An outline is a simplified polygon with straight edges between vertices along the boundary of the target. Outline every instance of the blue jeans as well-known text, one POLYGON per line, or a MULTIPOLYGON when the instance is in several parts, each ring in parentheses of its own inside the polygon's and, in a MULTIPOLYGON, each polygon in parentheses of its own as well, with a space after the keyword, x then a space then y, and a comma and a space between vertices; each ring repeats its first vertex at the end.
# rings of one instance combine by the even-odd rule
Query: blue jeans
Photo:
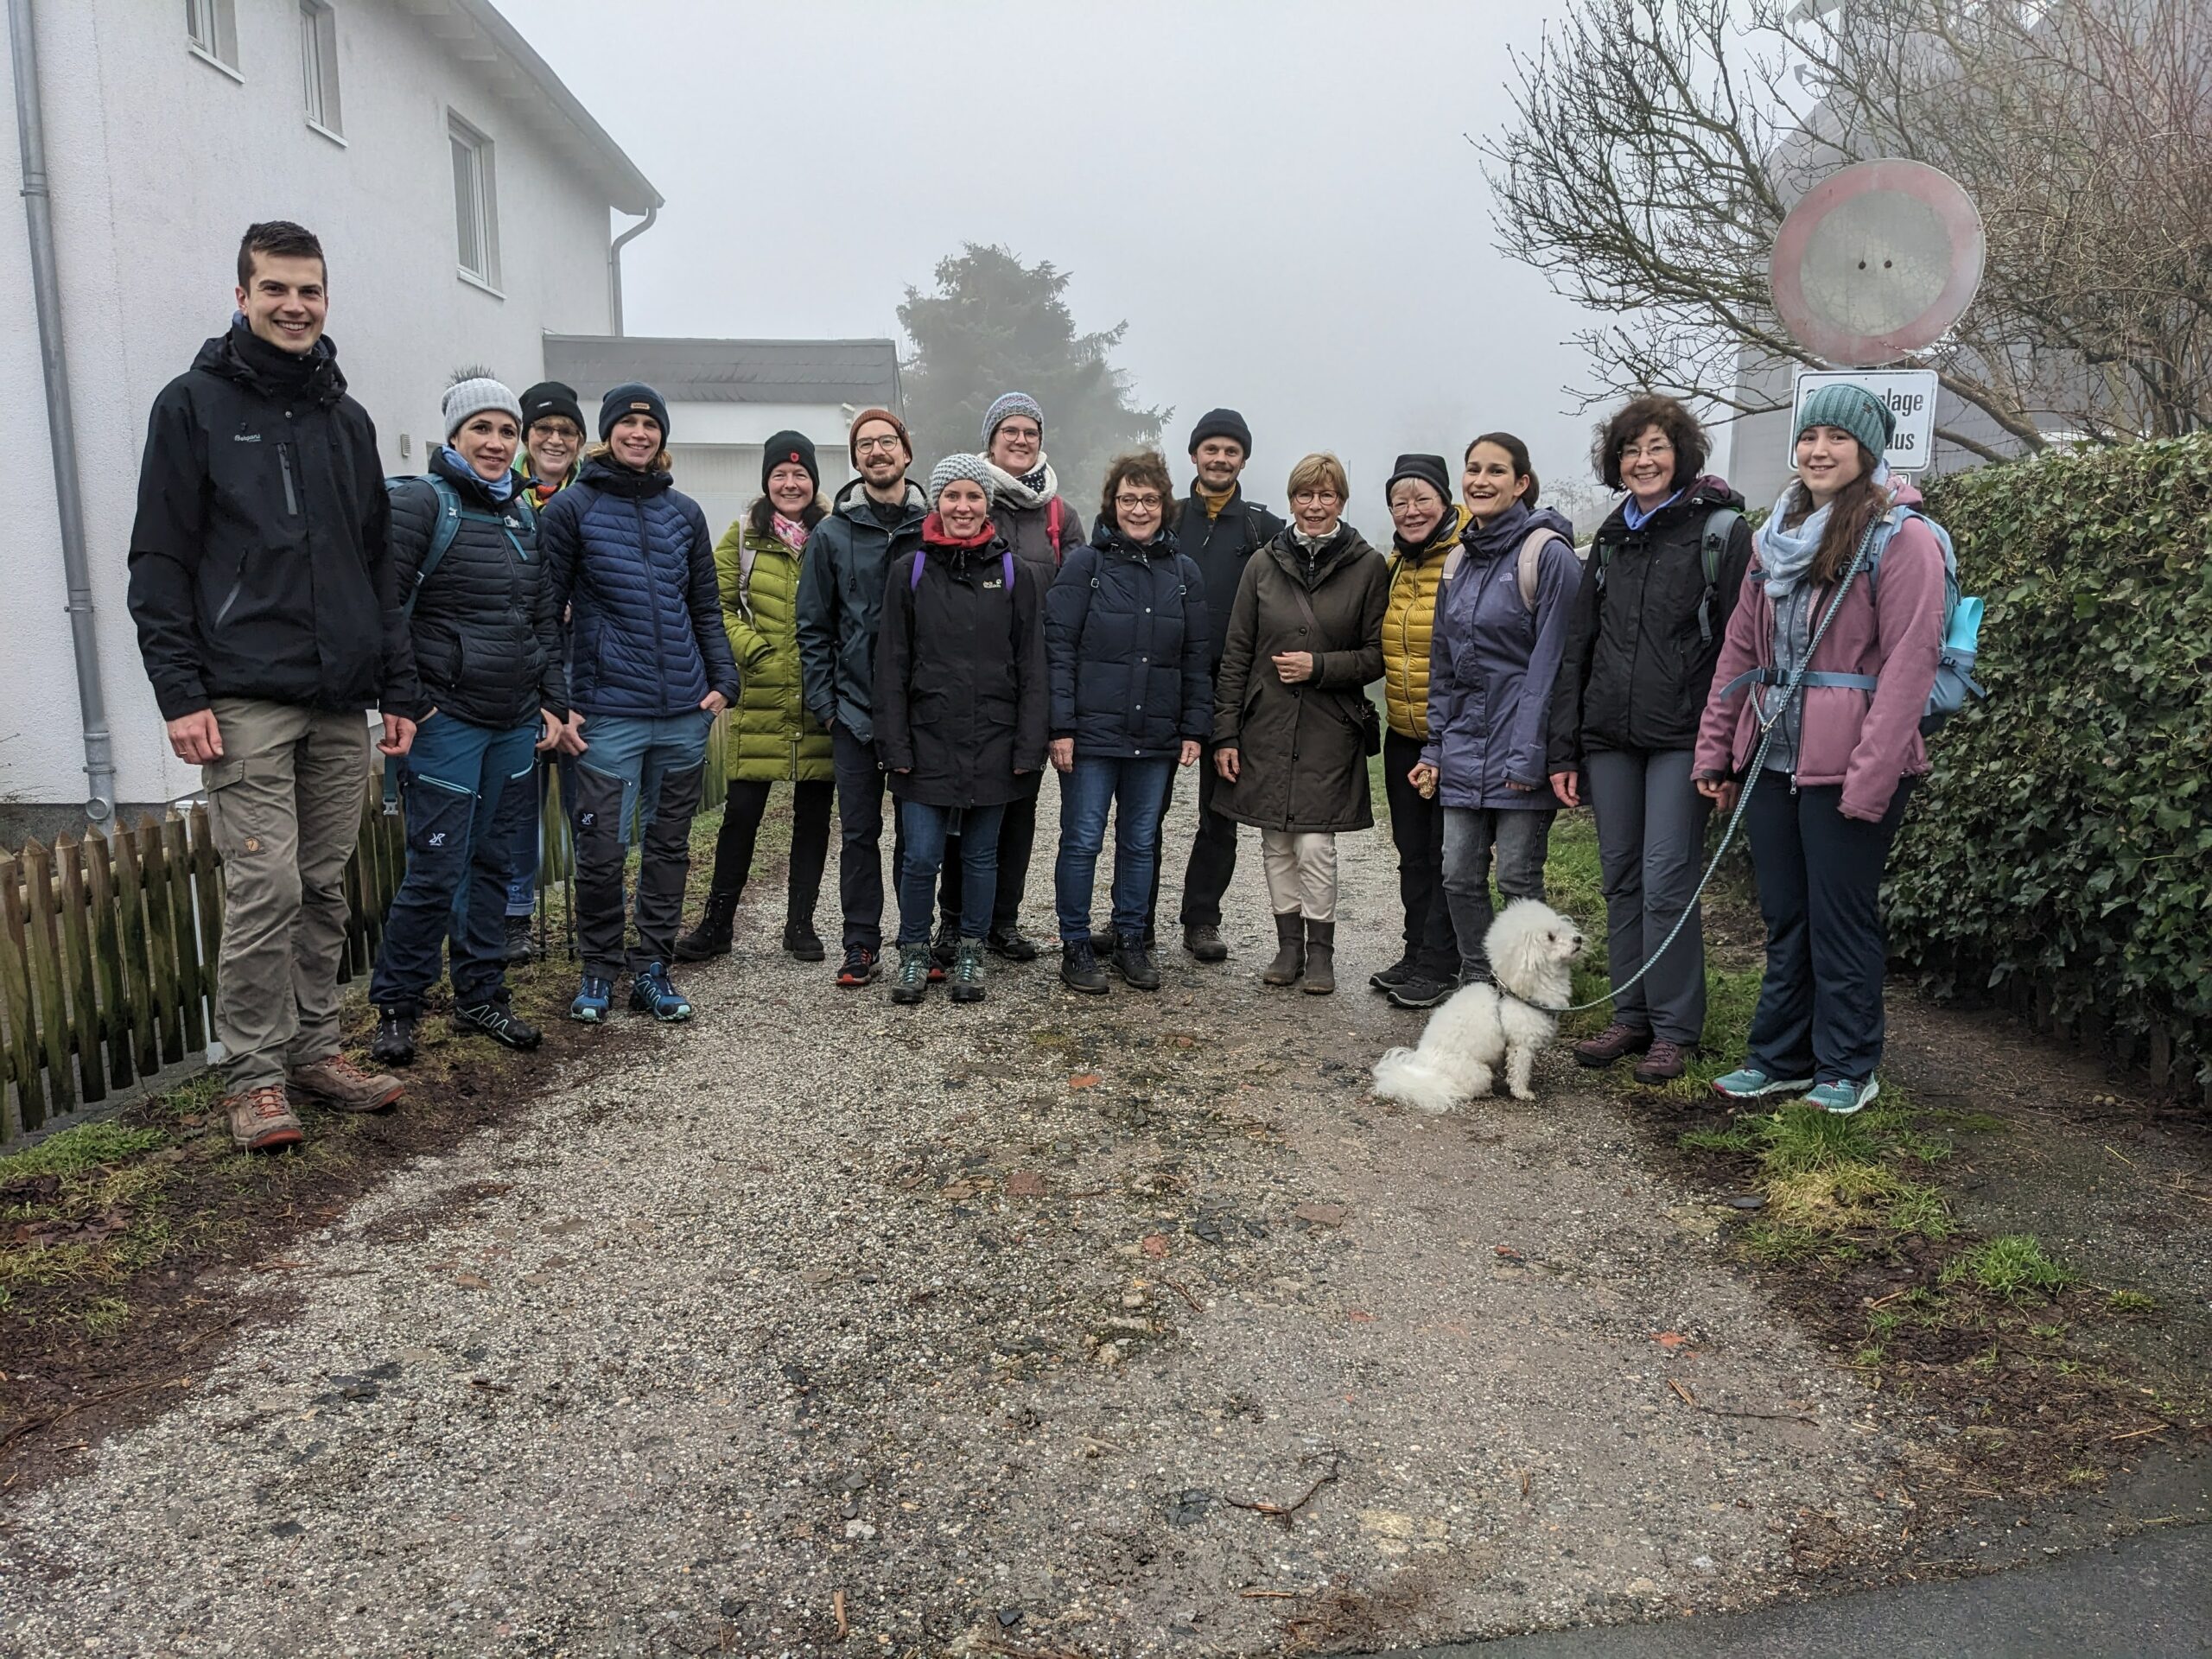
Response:
POLYGON ((1103 846, 1109 810, 1113 810, 1116 825, 1112 889, 1112 931, 1117 935, 1141 935, 1146 928, 1157 864, 1160 820, 1177 763, 1173 758, 1087 757, 1078 752, 1072 771, 1063 775, 1061 841, 1054 874, 1060 939, 1067 944, 1090 938, 1096 862, 1103 846))
POLYGON ((504 917, 516 822, 533 805, 534 745, 543 728, 538 721, 507 730, 492 730, 442 714, 423 723, 398 773, 407 840, 407 869, 386 914, 385 936, 372 980, 371 1000, 378 1008, 419 1015, 421 1000, 438 978, 442 947, 448 947, 455 1001, 466 1004, 481 1001, 501 985, 505 966, 504 917))
POLYGON ((588 749, 575 763, 569 807, 575 842, 575 890, 579 944, 586 975, 611 980, 624 969, 671 960, 690 862, 690 829, 698 804, 711 718, 704 710, 664 717, 588 716, 583 731, 588 749), (626 952, 624 861, 631 823, 640 813, 643 819, 635 902, 637 945, 626 952))
POLYGON ((950 808, 901 801, 898 809, 905 842, 903 861, 897 869, 900 916, 898 943, 902 945, 929 941, 935 909, 933 894, 949 837, 957 836, 962 862, 963 904, 959 928, 960 938, 981 941, 991 927, 1001 821, 1005 810, 1003 804, 950 808))

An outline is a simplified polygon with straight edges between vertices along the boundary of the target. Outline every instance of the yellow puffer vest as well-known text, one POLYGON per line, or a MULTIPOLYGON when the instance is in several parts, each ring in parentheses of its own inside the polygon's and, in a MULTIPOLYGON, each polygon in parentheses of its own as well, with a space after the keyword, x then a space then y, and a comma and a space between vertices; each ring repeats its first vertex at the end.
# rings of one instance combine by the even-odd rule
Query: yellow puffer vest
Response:
POLYGON ((733 743, 728 776, 747 781, 829 781, 835 776, 830 734, 804 709, 796 634, 796 613, 803 556, 774 537, 756 536, 742 518, 730 526, 715 550, 719 594, 726 630, 742 677, 740 701, 729 721, 733 743))
POLYGON ((1389 728, 1402 736, 1424 742, 1428 735, 1427 715, 1432 632, 1437 592, 1446 556, 1457 543, 1471 515, 1461 504, 1441 521, 1419 562, 1408 561, 1394 550, 1389 559, 1389 588, 1382 637, 1386 713, 1389 728))

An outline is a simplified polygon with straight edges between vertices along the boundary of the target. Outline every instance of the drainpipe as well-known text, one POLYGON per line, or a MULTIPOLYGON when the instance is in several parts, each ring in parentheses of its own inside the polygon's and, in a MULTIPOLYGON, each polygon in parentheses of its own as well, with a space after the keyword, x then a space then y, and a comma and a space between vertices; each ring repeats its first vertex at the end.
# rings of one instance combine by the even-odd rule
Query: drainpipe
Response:
POLYGON ((625 334, 621 261, 621 251, 626 244, 651 228, 658 219, 658 203, 649 207, 642 220, 614 238, 610 246, 608 256, 611 333, 618 338, 625 334))
POLYGON ((31 0, 8 0, 9 27, 25 206, 60 537, 89 789, 85 811, 93 825, 105 828, 113 817, 117 777, 102 690, 73 413, 66 357, 40 93, 31 0))

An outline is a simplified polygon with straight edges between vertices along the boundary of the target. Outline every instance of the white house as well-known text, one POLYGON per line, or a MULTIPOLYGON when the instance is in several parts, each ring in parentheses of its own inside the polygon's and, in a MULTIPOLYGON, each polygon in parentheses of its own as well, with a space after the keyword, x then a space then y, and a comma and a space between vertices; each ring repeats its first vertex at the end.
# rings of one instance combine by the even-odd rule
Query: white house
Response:
MULTIPOLYGON (((319 234, 328 256, 330 336, 353 392, 375 418, 388 472, 418 471, 437 432, 439 394, 454 368, 480 362, 518 390, 543 377, 546 334, 620 330, 610 278, 611 212, 651 215, 662 201, 655 189, 488 0, 40 0, 34 5, 37 77, 102 691, 115 752, 117 800, 128 805, 172 800, 197 788, 197 772, 174 760, 141 667, 126 601, 126 558, 144 423, 154 397, 230 319, 237 241, 251 220, 295 219, 319 234)), ((0 232, 0 444, 16 460, 3 561, 10 644, 0 666, 0 845, 83 818, 86 760, 70 630, 29 243, 19 219, 0 232)), ((5 145, 4 195, 16 197, 23 158, 5 145)))

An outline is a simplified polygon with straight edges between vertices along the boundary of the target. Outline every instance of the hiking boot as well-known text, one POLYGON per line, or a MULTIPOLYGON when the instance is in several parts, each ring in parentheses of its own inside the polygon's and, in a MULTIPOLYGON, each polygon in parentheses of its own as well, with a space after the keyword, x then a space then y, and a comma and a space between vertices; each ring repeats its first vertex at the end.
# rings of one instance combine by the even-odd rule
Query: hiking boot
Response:
POLYGON ((305 1138, 301 1124, 292 1111, 283 1085, 269 1084, 225 1096, 220 1103, 236 1148, 243 1152, 271 1152, 302 1144, 305 1138))
POLYGON ((1418 969, 1412 974, 1391 986, 1385 991, 1386 1000, 1395 1007, 1419 1010, 1432 1008, 1449 1000, 1460 988, 1457 978, 1447 975, 1433 975, 1427 970, 1418 969))
POLYGON ((1305 967, 1302 990, 1310 995, 1332 995, 1336 988, 1333 969, 1334 924, 1309 921, 1305 924, 1305 967))
POLYGON ((990 929, 983 943, 993 954, 1013 963, 1027 963, 1035 960, 1039 953, 1036 942, 1021 931, 1018 922, 990 929))
POLYGON ((569 1013, 569 1019, 582 1023, 601 1024, 606 1022, 611 1010, 612 998, 612 982, 606 978, 588 974, 582 976, 579 991, 572 1001, 569 1013))
POLYGON ((1278 938, 1278 953, 1261 972, 1262 983, 1284 987, 1297 982, 1305 968, 1305 941, 1303 917, 1299 912, 1275 915, 1274 919, 1278 938))
POLYGON ((929 947, 929 982, 934 983, 943 982, 957 957, 958 938, 957 923, 945 921, 941 923, 929 947))
POLYGON ((389 1010, 380 1013, 378 1023, 369 1048, 369 1057, 377 1065, 410 1065, 416 1057, 416 1014, 389 1010))
POLYGON ((874 982, 881 971, 878 952, 863 945, 855 944, 847 948, 836 981, 841 988, 855 988, 865 986, 874 982))
POLYGON ((665 964, 656 960, 633 976, 629 1002, 632 1011, 648 1014, 664 1024, 690 1020, 693 1013, 692 1004, 671 983, 665 964))
POLYGON ((387 1074, 365 1072, 343 1055, 335 1053, 308 1065, 289 1069, 289 1086, 306 1093, 332 1109, 351 1113, 374 1113, 393 1105, 404 1092, 402 1081, 387 1074))
POLYGON ((1714 1079, 1712 1087, 1716 1093, 1731 1101, 1752 1101, 1779 1094, 1797 1092, 1809 1089, 1814 1082, 1811 1078, 1778 1079, 1755 1067, 1746 1066, 1714 1079))
POLYGON ((796 960, 805 963, 817 963, 825 960, 826 950, 810 918, 791 918, 786 920, 783 938, 783 949, 796 960))
POLYGON ((1109 990, 1107 974, 1098 963, 1091 939, 1086 938, 1064 943, 1060 977, 1071 989, 1088 995, 1104 995, 1109 990))
POLYGON ((510 1050, 526 1051, 537 1048, 542 1041, 542 1032, 512 1013, 507 994, 504 990, 472 1003, 456 1003, 451 1020, 456 1033, 480 1033, 510 1050))
POLYGON ((677 939, 673 949, 677 961, 699 962, 729 954, 733 945, 734 912, 741 895, 734 892, 710 892, 702 918, 695 928, 677 939))
POLYGON ((1161 986, 1161 978, 1141 935, 1132 933, 1118 935, 1111 960, 1111 967, 1132 988, 1156 992, 1161 986))
POLYGON ((1804 1096, 1803 1104, 1834 1115, 1855 1115, 1878 1095, 1878 1083, 1870 1078, 1861 1082, 1844 1080, 1823 1082, 1804 1096))
POLYGON ((1211 925, 1196 925, 1185 927, 1184 942, 1185 950, 1200 963, 1213 963, 1226 960, 1229 951, 1218 927, 1211 925))
POLYGON ((963 938, 959 943, 948 987, 949 999, 957 1003, 979 1003, 985 999, 984 972, 982 960, 985 941, 963 938))
POLYGON ((1632 1071, 1634 1082, 1647 1086, 1656 1086, 1682 1077, 1688 1069, 1691 1050, 1666 1039, 1654 1037, 1643 1058, 1632 1071))
POLYGON ((536 959, 537 954, 534 935, 534 916, 528 914, 507 916, 505 920, 504 958, 510 964, 525 964, 536 959))
POLYGON ((890 992, 890 1000, 895 1004, 908 1006, 918 1004, 924 1000, 929 982, 942 976, 943 970, 936 966, 933 946, 925 942, 900 944, 899 970, 890 992))
POLYGON ((1421 974, 1417 949, 1409 944, 1397 961, 1371 975, 1369 982, 1370 988, 1379 993, 1387 993, 1409 979, 1428 977, 1421 974))
POLYGON ((1577 1063, 1585 1068, 1599 1069, 1611 1065, 1630 1054, 1641 1053, 1653 1046, 1653 1033, 1647 1028, 1633 1027, 1617 1019, 1596 1036, 1574 1043, 1573 1050, 1577 1063))

